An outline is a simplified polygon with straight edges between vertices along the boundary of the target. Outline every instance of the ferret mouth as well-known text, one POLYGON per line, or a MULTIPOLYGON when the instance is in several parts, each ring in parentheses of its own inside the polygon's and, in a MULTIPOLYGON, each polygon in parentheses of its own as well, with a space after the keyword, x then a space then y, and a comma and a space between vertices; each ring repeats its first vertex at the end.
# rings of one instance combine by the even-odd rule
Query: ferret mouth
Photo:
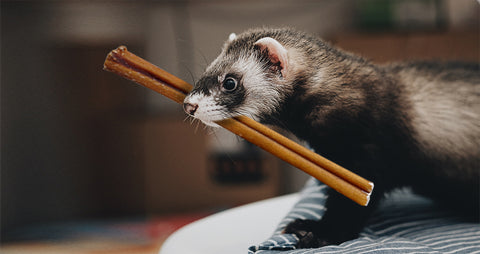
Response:
POLYGON ((194 112, 185 110, 188 115, 193 118, 199 120, 206 125, 212 127, 221 127, 215 122, 220 121, 231 117, 224 114, 220 112, 222 111, 214 110, 210 110, 200 107, 194 112))
MULTIPOLYGON (((199 119, 202 123, 210 127, 212 127, 217 128, 221 126, 219 125, 214 121, 208 121, 200 119, 199 119)), ((197 117, 196 119, 198 119, 197 117)))
POLYGON ((190 116, 203 122, 205 125, 213 127, 220 127, 215 122, 223 120, 231 117, 227 112, 229 111, 223 106, 219 105, 214 101, 212 97, 209 97, 198 94, 195 94, 186 98, 183 105, 184 111, 190 116))
POLYGON ((193 115, 190 116, 194 118, 201 121, 201 122, 210 127, 214 127, 217 128, 221 126, 216 122, 221 121, 230 118, 235 117, 233 116, 216 111, 214 112, 202 112, 200 111, 193 115))

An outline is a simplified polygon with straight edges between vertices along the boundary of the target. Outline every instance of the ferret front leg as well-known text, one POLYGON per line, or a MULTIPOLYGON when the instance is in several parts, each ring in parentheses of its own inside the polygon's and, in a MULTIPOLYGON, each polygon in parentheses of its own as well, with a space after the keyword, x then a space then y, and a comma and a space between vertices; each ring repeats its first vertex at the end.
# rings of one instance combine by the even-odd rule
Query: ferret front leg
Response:
MULTIPOLYGON (((360 206, 331 189, 327 192, 329 196, 326 202, 326 211, 324 215, 319 221, 311 220, 296 220, 289 224, 284 231, 286 233, 295 234, 299 239, 297 246, 299 248, 314 248, 329 245, 337 245, 343 242, 357 238, 377 203, 379 198, 374 198, 367 207, 360 206)), ((375 196, 380 193, 376 192, 375 196)), ((382 194, 377 196, 384 196, 382 194)))

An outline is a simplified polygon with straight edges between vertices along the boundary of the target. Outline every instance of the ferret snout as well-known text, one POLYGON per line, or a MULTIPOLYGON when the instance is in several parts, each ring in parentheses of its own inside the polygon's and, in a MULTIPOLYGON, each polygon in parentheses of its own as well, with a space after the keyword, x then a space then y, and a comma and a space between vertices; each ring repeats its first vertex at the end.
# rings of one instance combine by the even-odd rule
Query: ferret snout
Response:
POLYGON ((183 106, 185 112, 190 115, 193 116, 198 108, 198 104, 196 104, 184 103, 183 106))

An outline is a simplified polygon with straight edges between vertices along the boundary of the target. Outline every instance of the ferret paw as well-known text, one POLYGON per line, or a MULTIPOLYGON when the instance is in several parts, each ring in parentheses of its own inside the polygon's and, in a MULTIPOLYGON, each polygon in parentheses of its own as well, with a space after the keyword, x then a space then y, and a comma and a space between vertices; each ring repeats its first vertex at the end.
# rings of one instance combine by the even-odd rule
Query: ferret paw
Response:
POLYGON ((288 224, 283 233, 291 234, 295 234, 299 239, 296 247, 300 249, 305 248, 316 248, 329 245, 335 244, 339 244, 343 242, 342 240, 332 238, 332 235, 328 233, 332 231, 328 227, 324 227, 323 223, 321 221, 307 220, 302 220, 298 219, 288 224))

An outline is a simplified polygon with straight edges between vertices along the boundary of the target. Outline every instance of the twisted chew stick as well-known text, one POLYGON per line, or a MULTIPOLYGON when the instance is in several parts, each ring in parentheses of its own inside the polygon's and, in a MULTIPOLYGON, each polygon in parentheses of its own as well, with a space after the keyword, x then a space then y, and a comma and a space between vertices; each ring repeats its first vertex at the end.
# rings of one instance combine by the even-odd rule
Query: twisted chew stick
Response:
MULTIPOLYGON (((328 185, 340 193, 363 206, 367 206, 373 189, 373 183, 355 174, 298 144, 250 118, 244 116, 234 117, 235 118, 225 119, 215 123, 256 145, 309 174, 328 185)), ((159 68, 128 51, 126 47, 120 46, 108 54, 104 64, 104 69, 115 73, 128 79, 162 94, 178 103, 182 104, 186 94, 193 88, 190 84, 159 68)))

